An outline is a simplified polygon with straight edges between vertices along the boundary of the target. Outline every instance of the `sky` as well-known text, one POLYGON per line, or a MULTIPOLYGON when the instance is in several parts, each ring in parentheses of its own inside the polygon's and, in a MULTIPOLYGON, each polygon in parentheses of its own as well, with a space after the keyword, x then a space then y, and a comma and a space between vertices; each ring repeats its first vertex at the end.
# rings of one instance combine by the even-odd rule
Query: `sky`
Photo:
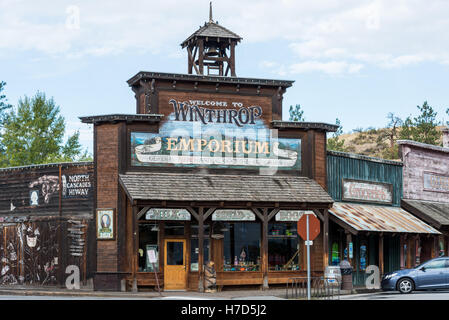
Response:
MULTIPOLYGON (((213 19, 243 38, 236 49, 236 76, 254 78, 294 80, 293 86, 286 91, 283 102, 283 119, 288 120, 290 105, 301 104, 306 121, 333 123, 339 117, 345 133, 358 128, 383 127, 388 123, 387 116, 391 111, 401 118, 418 115, 417 106, 426 101, 438 112, 438 119, 448 121, 449 117, 445 112, 449 105, 449 0, 313 0, 214 0, 213 5, 213 19)), ((123 1, 119 0, 0 0, 0 81, 7 82, 5 93, 10 103, 16 105, 21 97, 35 95, 38 90, 53 98, 67 121, 67 135, 79 130, 81 144, 92 153, 92 127, 81 123, 78 117, 83 116, 117 113, 135 113, 135 97, 126 81, 140 71, 187 73, 187 53, 179 45, 209 19, 209 0, 166 0, 162 1, 146 0, 123 1)))

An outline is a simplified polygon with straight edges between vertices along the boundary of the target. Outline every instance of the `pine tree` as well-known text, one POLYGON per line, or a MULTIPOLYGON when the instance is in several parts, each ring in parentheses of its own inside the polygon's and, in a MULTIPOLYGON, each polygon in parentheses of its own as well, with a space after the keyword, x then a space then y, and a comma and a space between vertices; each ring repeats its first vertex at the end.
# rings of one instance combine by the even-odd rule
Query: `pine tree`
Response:
POLYGON ((435 112, 431 106, 425 101, 422 107, 418 106, 417 107, 420 112, 420 114, 412 119, 411 116, 407 117, 402 126, 400 134, 400 139, 412 140, 428 144, 437 145, 439 140, 441 136, 441 132, 436 127, 441 123, 436 120, 437 112, 435 112))

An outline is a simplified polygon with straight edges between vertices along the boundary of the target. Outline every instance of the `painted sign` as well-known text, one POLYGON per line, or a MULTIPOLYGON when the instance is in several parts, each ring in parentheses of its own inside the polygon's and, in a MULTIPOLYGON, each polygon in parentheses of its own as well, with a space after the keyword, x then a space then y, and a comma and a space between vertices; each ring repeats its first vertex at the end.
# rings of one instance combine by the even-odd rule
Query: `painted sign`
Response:
POLYGON ((194 93, 163 91, 159 93, 159 108, 158 112, 164 115, 158 132, 132 132, 130 138, 131 166, 168 166, 257 169, 262 168, 276 168, 282 170, 301 170, 301 140, 278 137, 276 130, 270 130, 272 113, 272 103, 271 98, 260 96, 249 96, 241 95, 194 93))
POLYGON ((435 173, 428 172, 424 172, 423 175, 423 186, 424 190, 428 191, 445 192, 449 192, 449 176, 447 176, 435 173))
POLYGON ((111 240, 115 239, 115 231, 114 233, 115 225, 115 220, 114 209, 97 209, 96 214, 97 239, 102 240, 111 240))
POLYGON ((185 221, 189 221, 191 220, 191 216, 189 212, 185 209, 173 209, 157 208, 153 208, 148 210, 145 216, 146 220, 162 220, 185 221))
POLYGON ((242 210, 224 209, 217 209, 212 215, 212 221, 254 221, 256 220, 255 215, 251 210, 247 210, 243 209, 242 210))
POLYGON ((62 192, 63 198, 86 198, 89 196, 89 192, 91 192, 91 174, 74 174, 72 175, 62 175, 62 192))
POLYGON ((281 210, 276 214, 275 219, 277 221, 291 221, 295 222, 299 220, 301 218, 304 213, 314 213, 311 211, 305 211, 299 210, 301 211, 295 210, 281 210))
POLYGON ((281 169, 300 169, 301 139, 272 138, 252 136, 229 131, 221 133, 215 130, 199 137, 194 137, 189 134, 182 136, 173 136, 165 135, 162 131, 160 134, 140 132, 131 132, 131 165, 136 166, 142 166, 165 165, 169 164, 187 166, 196 166, 200 165, 225 168, 234 167, 240 168, 251 167, 277 167, 281 169))
POLYGON ((349 180, 344 179, 342 184, 343 188, 342 196, 342 200, 352 201, 369 202, 389 203, 393 203, 392 184, 379 183, 367 181, 349 180))

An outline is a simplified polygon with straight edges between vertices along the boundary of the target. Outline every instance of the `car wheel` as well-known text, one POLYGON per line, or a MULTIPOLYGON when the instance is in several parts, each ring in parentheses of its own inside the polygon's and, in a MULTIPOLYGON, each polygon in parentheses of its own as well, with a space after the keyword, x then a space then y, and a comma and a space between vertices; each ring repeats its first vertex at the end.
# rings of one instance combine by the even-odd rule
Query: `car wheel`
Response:
POLYGON ((414 288, 414 284, 412 280, 408 278, 404 278, 399 281, 397 287, 399 291, 403 294, 407 294, 412 292, 414 288))

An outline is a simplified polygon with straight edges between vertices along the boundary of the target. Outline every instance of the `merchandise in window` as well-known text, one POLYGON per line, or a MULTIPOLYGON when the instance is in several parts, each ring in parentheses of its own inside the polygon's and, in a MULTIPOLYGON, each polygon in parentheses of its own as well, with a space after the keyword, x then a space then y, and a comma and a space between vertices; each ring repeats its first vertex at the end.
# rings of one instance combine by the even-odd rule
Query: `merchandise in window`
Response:
POLYGON ((260 259, 261 228, 259 223, 246 223, 224 223, 223 234, 224 232, 224 258, 223 271, 259 271, 261 258, 260 259))
POLYGON ((138 255, 139 259, 138 264, 138 270, 142 272, 150 272, 159 271, 158 236, 159 228, 157 223, 139 223, 139 246, 138 255), (154 251, 157 261, 156 263, 150 263, 149 258, 149 253, 150 249, 154 251))
POLYGON ((300 252, 301 254, 298 238, 296 223, 278 223, 276 224, 269 224, 268 231, 268 262, 270 271, 293 271, 300 270, 300 252))

